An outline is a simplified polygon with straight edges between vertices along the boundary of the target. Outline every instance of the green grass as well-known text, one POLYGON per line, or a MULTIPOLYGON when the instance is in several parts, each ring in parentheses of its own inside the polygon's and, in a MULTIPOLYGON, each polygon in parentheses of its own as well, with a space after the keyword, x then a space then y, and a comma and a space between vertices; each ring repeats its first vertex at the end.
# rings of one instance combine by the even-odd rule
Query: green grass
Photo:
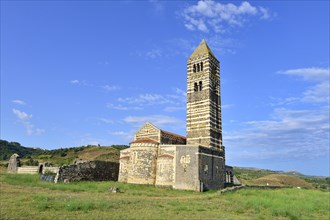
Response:
POLYGON ((40 181, 37 175, 18 175, 0 174, 1 194, 0 200, 1 204, 0 208, 1 218, 8 219, 125 219, 329 219, 329 193, 315 190, 293 189, 260 190, 248 189, 232 192, 220 195, 217 191, 212 191, 201 193, 153 187, 153 186, 126 184, 115 182, 82 182, 66 184, 62 183, 58 184, 40 181), (118 186, 123 193, 112 193, 106 192, 110 186, 118 186))

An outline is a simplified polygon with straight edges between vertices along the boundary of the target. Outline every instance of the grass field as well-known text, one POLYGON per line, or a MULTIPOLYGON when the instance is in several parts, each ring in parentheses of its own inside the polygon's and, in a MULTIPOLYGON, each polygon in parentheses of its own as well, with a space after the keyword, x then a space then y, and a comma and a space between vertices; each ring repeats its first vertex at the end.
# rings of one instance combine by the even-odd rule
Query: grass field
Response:
POLYGON ((1 201, 1 219, 329 219, 329 193, 315 190, 293 189, 259 190, 247 189, 219 195, 216 191, 201 193, 160 188, 150 186, 126 184, 115 182, 81 182, 66 184, 62 183, 58 184, 40 181, 38 175, 20 175, 0 174, 1 201), (110 186, 118 186, 123 193, 112 193, 106 192, 110 186))

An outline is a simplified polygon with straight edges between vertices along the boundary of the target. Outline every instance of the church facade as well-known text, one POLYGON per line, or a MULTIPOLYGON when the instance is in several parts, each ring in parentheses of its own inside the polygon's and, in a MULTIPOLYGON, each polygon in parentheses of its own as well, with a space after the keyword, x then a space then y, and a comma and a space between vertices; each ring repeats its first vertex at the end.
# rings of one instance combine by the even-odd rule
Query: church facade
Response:
POLYGON ((119 181, 124 182, 138 184, 150 184, 160 186, 166 186, 178 189, 200 191, 223 188, 228 177, 225 165, 225 149, 222 143, 222 131, 221 110, 220 87, 220 64, 204 40, 203 40, 189 58, 187 64, 187 113, 186 124, 187 137, 185 137, 162 130, 148 122, 141 129, 135 133, 134 141, 130 143, 130 148, 120 151, 120 158, 119 181))

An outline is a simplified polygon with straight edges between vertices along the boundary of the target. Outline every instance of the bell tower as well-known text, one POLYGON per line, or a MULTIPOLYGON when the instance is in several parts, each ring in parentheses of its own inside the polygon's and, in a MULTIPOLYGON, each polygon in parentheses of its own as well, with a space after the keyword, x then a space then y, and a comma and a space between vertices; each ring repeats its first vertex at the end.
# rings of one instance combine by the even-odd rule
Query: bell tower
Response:
POLYGON ((187 145, 200 145, 216 149, 223 150, 222 137, 221 103, 220 94, 220 63, 210 49, 204 39, 203 39, 199 45, 191 55, 188 60, 187 67, 187 129, 187 145))

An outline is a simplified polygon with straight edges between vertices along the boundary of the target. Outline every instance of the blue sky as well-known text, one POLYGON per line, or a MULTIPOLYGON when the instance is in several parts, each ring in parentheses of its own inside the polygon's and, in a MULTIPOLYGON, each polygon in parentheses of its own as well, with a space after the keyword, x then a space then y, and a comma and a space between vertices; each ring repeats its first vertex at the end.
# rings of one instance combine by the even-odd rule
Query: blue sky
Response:
POLYGON ((329 176, 329 1, 252 1, 246 2, 232 1, 58 1, 1 1, 1 139, 20 142, 23 146, 40 147, 50 149, 95 144, 107 145, 118 144, 127 144, 132 141, 134 132, 145 122, 149 121, 162 129, 185 135, 186 71, 187 59, 204 37, 221 64, 221 78, 223 134, 228 165, 285 170, 294 170, 309 174, 329 176))

